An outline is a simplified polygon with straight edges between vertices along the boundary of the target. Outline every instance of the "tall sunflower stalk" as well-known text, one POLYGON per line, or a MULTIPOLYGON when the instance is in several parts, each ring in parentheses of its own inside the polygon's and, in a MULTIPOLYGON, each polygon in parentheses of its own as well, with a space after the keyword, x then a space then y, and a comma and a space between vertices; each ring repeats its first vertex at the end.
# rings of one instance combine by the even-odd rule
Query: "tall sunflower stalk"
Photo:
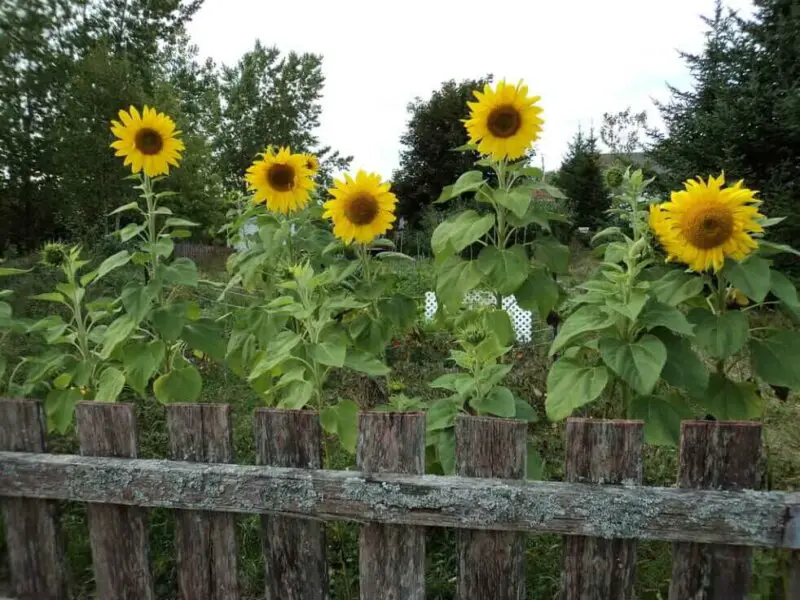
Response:
MULTIPOLYGON (((393 226, 396 219, 395 212, 397 198, 391 191, 391 185, 377 174, 359 170, 353 177, 348 174, 334 181, 334 185, 329 191, 331 199, 324 203, 323 217, 332 220, 334 234, 346 247, 353 248, 360 264, 360 277, 353 289, 354 297, 363 304, 364 310, 348 314, 349 331, 357 346, 384 361, 387 354, 387 346, 393 336, 405 332, 416 318, 416 305, 413 299, 401 294, 388 292, 394 274, 387 264, 391 261, 412 261, 407 255, 394 251, 393 243, 383 237, 393 226)), ((368 406, 388 400, 388 381, 365 380, 365 392, 361 401, 368 406)))
MULTIPOLYGON (((758 192, 748 189, 741 180, 725 188, 724 174, 704 180, 699 178, 685 182, 683 190, 673 192, 670 201, 651 207, 650 225, 667 255, 667 261, 683 262, 704 281, 710 292, 705 299, 706 314, 693 311, 704 341, 707 324, 714 323, 718 343, 707 349, 715 362, 716 378, 727 381, 728 364, 744 347, 752 333, 763 329, 749 327, 745 312, 758 310, 771 290, 781 302, 788 300, 789 311, 793 310, 794 297, 785 277, 773 268, 769 257, 778 252, 794 252, 790 247, 774 245, 763 239, 767 228, 782 219, 768 219, 758 211, 762 201, 755 197, 758 192), (731 343, 720 338, 732 337, 731 343)), ((788 384, 786 378, 770 374, 772 378, 788 384)), ((755 349, 761 349, 760 342, 755 342, 755 349)))
MULTIPOLYGON (((429 420, 429 439, 444 470, 448 472, 453 468, 453 428, 456 415, 462 413, 534 420, 535 413, 525 399, 517 398, 502 382, 511 369, 504 358, 515 341, 516 334, 504 306, 503 299, 513 296, 521 307, 536 313, 545 321, 561 300, 563 294, 553 275, 568 271, 569 250, 551 235, 550 222, 564 219, 534 202, 533 195, 543 190, 553 197, 563 197, 559 190, 545 184, 541 170, 527 165, 526 155, 541 132, 543 123, 538 96, 529 96, 527 86, 520 82, 515 85, 501 81, 495 86, 488 85, 474 93, 476 101, 467 103, 469 113, 464 123, 469 142, 462 149, 482 154, 475 166, 493 169, 496 181, 487 180, 483 171, 478 169, 463 173, 453 185, 445 187, 437 202, 446 202, 466 194, 475 201, 475 205, 452 216, 438 226, 431 239, 437 274, 436 293, 442 312, 450 318, 461 347, 451 352, 452 359, 463 372, 436 380, 430 385, 451 391, 451 396, 436 402, 430 411, 438 417, 429 420), (464 307, 467 295, 474 290, 493 294, 492 308, 464 307), (535 224, 539 228, 534 240, 517 243, 517 232, 535 224), (474 245, 482 247, 476 260, 463 258, 463 252, 474 245)), ((537 455, 532 441, 529 448, 532 457, 537 455)), ((530 461, 533 469, 538 461, 530 461)))
POLYGON ((120 298, 123 311, 109 329, 115 327, 126 333, 116 346, 130 358, 126 374, 128 385, 138 393, 144 395, 153 376, 152 391, 160 402, 193 401, 201 395, 202 381, 199 371, 186 356, 186 350, 220 359, 221 323, 201 317, 199 307, 194 303, 174 300, 178 286, 191 288, 199 285, 196 265, 187 258, 173 259, 174 240, 191 237, 190 229, 198 224, 173 216, 172 211, 161 201, 176 194, 171 191, 155 192, 155 185, 169 174, 171 168, 178 167, 185 146, 172 118, 146 105, 141 112, 132 105, 128 111, 119 110, 119 120, 112 121, 111 132, 117 139, 110 145, 131 169, 145 207, 135 201, 118 208, 112 214, 135 212, 141 215, 142 221, 130 223, 117 232, 122 242, 138 241, 133 253, 125 250, 115 255, 120 265, 129 262, 145 266, 146 281, 142 284, 133 280, 124 286, 120 298))
MULTIPOLYGON (((561 355, 548 373, 547 413, 552 420, 562 419, 601 397, 614 395, 614 390, 622 390, 623 408, 611 415, 645 419, 645 439, 656 444, 677 444, 681 419, 693 417, 698 409, 722 421, 763 417, 764 401, 758 392, 757 379, 773 385, 800 390, 800 380, 793 365, 800 359, 800 339, 775 327, 750 327, 749 316, 762 305, 771 291, 793 318, 800 318, 800 305, 794 285, 774 268, 770 257, 779 252, 797 252, 764 239, 767 227, 781 219, 768 219, 758 211, 760 200, 742 182, 726 187, 723 175, 687 181, 683 190, 673 192, 668 202, 650 205, 648 227, 666 253, 666 261, 659 260, 650 236, 636 213, 630 215, 635 237, 628 237, 619 227, 611 227, 597 234, 594 241, 605 240, 605 257, 596 276, 578 286, 586 292, 572 299, 573 309, 551 347, 551 353, 561 355), (749 359, 753 380, 740 380, 730 370, 731 361, 738 363, 749 359), (683 268, 671 267, 682 262, 683 268)), ((627 202, 631 214, 639 204, 641 172, 625 175, 632 202, 627 202)))

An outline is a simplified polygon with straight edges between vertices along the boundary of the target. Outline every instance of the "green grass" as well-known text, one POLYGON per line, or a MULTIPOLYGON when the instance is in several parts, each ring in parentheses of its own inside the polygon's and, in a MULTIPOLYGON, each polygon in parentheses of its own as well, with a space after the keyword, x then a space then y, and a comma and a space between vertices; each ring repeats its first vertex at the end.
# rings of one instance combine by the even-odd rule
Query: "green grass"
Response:
MULTIPOLYGON (((531 401, 541 418, 531 427, 546 465, 546 479, 563 479, 564 425, 548 423, 544 417, 545 380, 549 362, 543 347, 521 346, 509 355, 515 366, 506 382, 516 394, 531 401)), ((452 339, 432 327, 419 327, 387 352, 392 369, 390 387, 411 396, 435 397, 427 383, 451 368, 446 360, 452 339)), ((794 395, 782 403, 765 390, 767 401, 765 443, 768 450, 768 480, 770 489, 800 490, 800 437, 796 423, 800 422, 800 404, 794 395)), ((234 436, 238 463, 253 464, 252 413, 262 403, 245 382, 222 365, 204 362, 200 365, 204 378, 203 402, 231 403, 233 410, 234 436)), ((332 597, 336 600, 358 598, 357 525, 332 522, 328 531, 328 557, 330 568, 332 597)), ((91 598, 93 585, 85 506, 78 503, 64 503, 61 518, 67 543, 66 556, 76 598, 91 598)), ((527 547, 528 598, 552 598, 558 590, 563 549, 560 536, 530 535, 527 547)), ((445 529, 430 529, 427 538, 427 596, 432 600, 454 599, 457 572, 456 533, 445 529)), ((176 598, 174 519, 169 511, 155 510, 149 512, 151 557, 158 598, 176 598)), ((253 599, 263 597, 264 570, 261 554, 259 517, 237 518, 240 578, 245 598, 253 599)), ((644 599, 666 598, 671 570, 670 544, 641 542, 638 546, 638 595, 644 599)), ((126 397, 136 405, 142 458, 166 458, 167 440, 163 407, 154 401, 126 397)), ((757 551, 755 561, 754 599, 774 598, 788 569, 785 552, 757 551)), ((644 477, 646 485, 674 485, 678 455, 674 448, 647 447, 644 459, 644 477)), ((50 307, 27 301, 28 296, 51 288, 42 271, 16 280, 15 312, 42 317, 50 307)), ((434 286, 429 269, 408 265, 398 270, 401 289, 417 298, 434 286)), ((330 390, 331 397, 364 399, 364 380, 350 375, 336 378, 330 390)), ((354 459, 330 439, 326 444, 326 461, 328 468, 345 469, 354 466, 354 459)), ((26 337, 10 336, 0 348, 0 352, 15 357, 37 349, 26 337)), ((76 438, 72 435, 50 437, 50 450, 59 453, 77 453, 76 438)), ((8 577, 4 541, 0 534, 0 580, 8 577)), ((590 407, 583 412, 587 416, 598 416, 600 408, 590 407)), ((122 280, 137 274, 122 271, 118 275, 122 280)))

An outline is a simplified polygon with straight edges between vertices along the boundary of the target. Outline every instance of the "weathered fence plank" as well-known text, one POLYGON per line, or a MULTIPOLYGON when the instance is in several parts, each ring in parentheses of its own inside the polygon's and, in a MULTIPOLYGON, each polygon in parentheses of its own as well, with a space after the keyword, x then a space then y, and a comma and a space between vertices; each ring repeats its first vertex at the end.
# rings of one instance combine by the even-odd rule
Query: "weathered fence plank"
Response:
MULTIPOLYGON (((753 490, 760 487, 761 453, 761 424, 741 422, 687 421, 682 423, 678 483, 680 488, 704 488, 734 490, 746 489, 753 490)), ((682 600, 690 598, 701 600, 735 600, 747 597, 751 580, 752 549, 741 546, 708 545, 693 543, 675 543, 673 550, 673 566, 669 600, 682 600)))
POLYGON ((792 600, 796 598, 800 598, 800 550, 791 551, 790 560, 790 572, 788 584, 788 591, 786 598, 792 600))
MULTIPOLYGON (((52 501, 15 498, 0 499, 4 513, 6 541, 11 573, 11 593, 20 600, 60 600, 67 597, 67 582, 65 574, 63 548, 58 519, 57 503, 52 501)), ((37 401, 17 399, 0 399, 0 451, 46 452, 46 418, 42 405, 37 401)), ((6 476, 0 465, 0 479, 6 476)))
MULTIPOLYGON (((324 523, 307 519, 275 515, 263 515, 262 522, 263 550, 266 574, 266 600, 324 600, 328 598, 328 577, 326 555, 326 529, 324 523)), ((322 465, 321 431, 318 414, 311 411, 260 409, 255 412, 254 432, 257 462, 261 465, 303 469, 319 469, 322 465)), ((288 501, 287 490, 273 490, 261 489, 260 496, 270 496, 274 493, 281 494, 288 501)))
MULTIPOLYGON (((399 525, 366 524, 361 527, 359 539, 360 596, 362 600, 425 600, 425 528, 399 525)), ((424 473, 425 459, 425 417, 423 413, 370 412, 359 414, 359 433, 357 451, 357 467, 366 475, 383 472, 420 475, 424 473)))
MULTIPOLYGON (((179 591, 181 600, 238 600, 239 594, 237 575, 237 552, 235 534, 235 516, 230 513, 217 513, 179 510, 176 514, 176 547, 179 591)), ((198 462, 235 462, 231 421, 230 405, 201 404, 172 404, 167 407, 167 427, 169 434, 170 459, 198 462)))
MULTIPOLYGON (((570 482, 618 485, 624 483, 641 484, 643 470, 642 463, 643 421, 607 421, 571 418, 567 421, 566 434, 566 480, 570 482)), ((565 561, 563 576, 563 600, 600 600, 611 598, 622 600, 633 600, 636 568, 636 544, 634 540, 624 539, 607 540, 580 536, 569 536, 564 539, 565 561)))
POLYGON ((454 476, 375 474, 367 476, 356 471, 327 471, 240 465, 83 457, 79 456, 0 452, 0 466, 5 476, 0 478, 0 496, 71 500, 163 508, 248 513, 273 513, 323 519, 441 527, 547 533, 593 537, 731 544, 800 549, 799 537, 789 534, 799 517, 787 518, 791 510, 800 507, 800 492, 721 491, 640 486, 605 486, 564 482, 492 480, 454 476))
MULTIPOLYGON (((457 544, 459 561, 458 596, 459 600, 482 600, 488 598, 499 600, 524 600, 526 591, 524 562, 525 552, 525 535, 519 533, 461 530, 458 534, 457 544)), ((527 423, 521 421, 480 417, 464 416, 456 419, 456 470, 460 476, 482 478, 524 479, 526 475, 527 445, 527 423)), ((511 509, 498 498, 497 510, 511 509)))
MULTIPOLYGON (((100 504, 89 504, 87 508, 90 540, 98 598, 112 598, 120 600, 154 600, 154 590, 149 564, 147 518, 145 509, 132 506, 100 504)), ((125 457, 136 458, 138 453, 138 437, 137 424, 132 405, 95 402, 80 402, 76 407, 76 421, 81 452, 83 456, 125 457)), ((125 482, 118 482, 123 494, 135 498, 139 490, 125 482)))

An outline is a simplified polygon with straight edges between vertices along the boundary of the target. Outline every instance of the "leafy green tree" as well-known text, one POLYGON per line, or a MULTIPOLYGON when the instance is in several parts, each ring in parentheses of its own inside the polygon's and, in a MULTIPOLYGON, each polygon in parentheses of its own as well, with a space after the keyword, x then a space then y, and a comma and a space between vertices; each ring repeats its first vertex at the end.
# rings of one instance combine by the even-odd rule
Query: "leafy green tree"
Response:
POLYGON ((284 58, 276 47, 267 48, 257 40, 254 48, 243 56, 234 67, 223 67, 220 84, 222 104, 219 132, 216 139, 219 150, 219 168, 225 184, 228 188, 241 188, 244 173, 259 153, 263 152, 268 141, 276 146, 290 146, 293 152, 314 152, 320 160, 322 180, 328 179, 332 171, 346 168, 351 159, 340 155, 327 147, 320 147, 315 131, 320 122, 322 89, 324 84, 321 56, 307 53, 301 54, 290 52, 284 58))
POLYGON ((109 123, 120 108, 152 102, 167 75, 168 62, 163 58, 164 50, 178 45, 186 22, 200 6, 200 0, 114 0, 80 1, 8 0, 0 11, 0 89, 3 99, 0 116, 0 252, 11 243, 22 251, 30 251, 50 237, 96 239, 112 230, 117 220, 106 215, 131 191, 121 181, 123 173, 108 146, 110 142, 109 123))
POLYGON ((424 209, 439 197, 443 188, 457 179, 460 174, 471 169, 478 156, 475 152, 454 152, 453 149, 468 143, 467 133, 461 120, 468 117, 469 110, 466 102, 474 100, 473 91, 482 88, 492 77, 488 75, 483 78, 458 82, 451 80, 445 82, 426 100, 418 97, 406 107, 410 116, 405 133, 401 137, 402 150, 400 160, 400 167, 393 173, 393 189, 398 197, 397 213, 414 224, 421 218, 424 209))
POLYGON ((314 131, 319 124, 321 88, 324 82, 319 55, 282 55, 259 44, 234 67, 221 69, 211 61, 200 62, 184 27, 200 6, 202 0, 9 0, 0 7, 0 151, 0 254, 11 248, 28 253, 53 237, 95 244, 126 223, 127 214, 109 214, 119 203, 135 200, 134 192, 123 180, 125 172, 111 150, 110 122, 122 108, 149 104, 174 117, 186 146, 180 167, 165 184, 165 190, 177 193, 169 201, 170 208, 201 225, 191 233, 197 239, 213 238, 225 217, 224 196, 233 190, 242 190, 242 173, 268 140, 291 145, 294 151, 313 151, 322 161, 318 182, 326 186, 334 172, 346 168, 350 159, 319 145, 314 131))
POLYGON ((3 100, 0 104, 0 254, 12 244, 22 251, 29 251, 37 245, 41 231, 57 233, 59 229, 52 209, 56 201, 56 182, 52 172, 55 155, 53 129, 66 81, 65 34, 62 21, 71 15, 70 3, 65 1, 23 0, 7 0, 0 8, 0 96, 3 100))
POLYGON ((610 206, 610 195, 605 187, 596 138, 592 129, 587 136, 579 129, 569 146, 568 152, 562 164, 555 184, 563 191, 567 198, 567 204, 571 220, 575 226, 597 228, 605 219, 604 213, 610 206))
POLYGON ((603 116, 603 122, 600 129, 600 137, 602 141, 612 154, 621 157, 625 157, 644 150, 648 133, 647 112, 643 111, 636 113, 632 111, 631 106, 615 113, 606 112, 603 116))

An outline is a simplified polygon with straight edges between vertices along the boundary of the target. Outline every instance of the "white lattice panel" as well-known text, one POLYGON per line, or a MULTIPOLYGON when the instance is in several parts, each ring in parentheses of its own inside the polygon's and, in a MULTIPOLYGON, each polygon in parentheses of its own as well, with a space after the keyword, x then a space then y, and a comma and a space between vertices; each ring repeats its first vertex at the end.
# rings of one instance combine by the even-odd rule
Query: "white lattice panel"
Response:
MULTIPOLYGON (((520 307, 513 296, 503 298, 503 308, 508 313, 516 335, 517 341, 525 343, 532 341, 534 317, 531 312, 520 307)), ((495 304, 495 295, 490 292, 478 291, 471 291, 464 297, 464 304, 468 306, 490 306, 495 304)), ((425 317, 429 320, 434 317, 438 306, 435 292, 425 292, 425 317)))

